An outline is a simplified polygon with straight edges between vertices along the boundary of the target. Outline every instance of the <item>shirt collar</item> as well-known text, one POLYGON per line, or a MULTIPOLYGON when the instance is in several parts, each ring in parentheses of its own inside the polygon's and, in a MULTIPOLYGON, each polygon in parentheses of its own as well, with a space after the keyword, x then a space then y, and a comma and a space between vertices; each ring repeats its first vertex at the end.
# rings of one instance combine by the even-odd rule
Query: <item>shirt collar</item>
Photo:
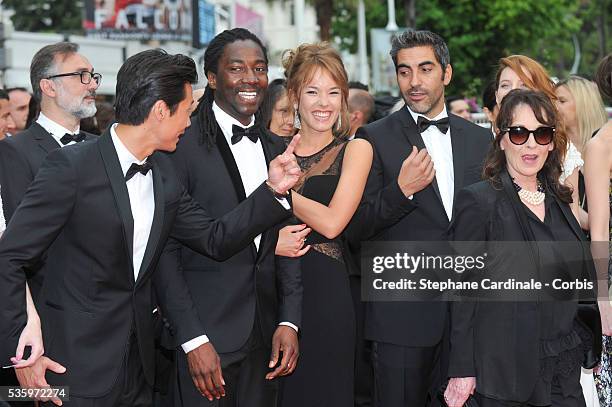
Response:
POLYGON ((52 120, 46 116, 41 112, 37 118, 36 122, 54 137, 59 142, 60 138, 67 133, 72 134, 78 134, 80 129, 78 126, 75 132, 67 129, 56 122, 52 120))
POLYGON ((251 127, 254 124, 255 120, 254 116, 252 116, 249 125, 245 126, 236 119, 227 113, 216 104, 214 101, 212 107, 215 117, 215 118, 221 129, 227 141, 231 146, 231 138, 233 134, 232 128, 233 124, 243 128, 251 127))
POLYGON ((448 117, 448 114, 445 106, 444 106, 442 111, 436 116, 432 119, 428 118, 422 114, 417 113, 413 112, 406 104, 406 108, 410 113, 413 119, 415 124, 417 123, 419 115, 431 121, 440 120, 440 119, 448 117))
POLYGON ((127 148, 123 143, 116 133, 116 129, 117 123, 115 123, 111 126, 110 131, 111 137, 120 163, 123 174, 126 175, 128 170, 133 163, 139 164, 140 165, 146 162, 147 158, 141 161, 138 160, 127 148))

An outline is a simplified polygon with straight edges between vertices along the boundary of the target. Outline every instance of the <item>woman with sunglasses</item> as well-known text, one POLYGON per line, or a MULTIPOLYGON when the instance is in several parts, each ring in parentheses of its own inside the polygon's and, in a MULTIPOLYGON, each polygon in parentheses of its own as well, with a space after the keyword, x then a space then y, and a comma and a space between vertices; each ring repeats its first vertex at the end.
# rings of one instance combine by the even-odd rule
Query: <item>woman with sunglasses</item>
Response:
MULTIPOLYGON (((482 181, 460 191, 456 199, 456 212, 449 231, 455 241, 483 242, 481 248, 490 252, 492 247, 507 247, 516 243, 499 244, 498 242, 517 242, 526 250, 509 255, 509 268, 502 268, 504 279, 508 273, 522 271, 520 263, 543 270, 540 275, 545 276, 547 271, 564 272, 568 270, 583 276, 591 271, 587 250, 579 244, 586 239, 569 207, 572 190, 559 182, 562 158, 565 152, 566 135, 559 127, 559 115, 550 99, 544 93, 519 89, 509 92, 503 99, 496 121, 497 136, 485 162, 482 181), (575 250, 570 253, 554 248, 568 243, 577 245, 580 263, 576 263, 575 250), (555 242, 533 251, 530 241, 555 242)), ((449 407, 461 407, 472 393, 480 407, 515 406, 585 406, 580 381, 582 353, 582 340, 576 327, 577 303, 572 301, 552 301, 530 302, 511 297, 505 301, 462 301, 452 303, 451 322, 451 350, 449 372, 450 380, 444 395, 449 407)), ((486 263, 491 266, 486 277, 500 273, 499 266, 505 258, 496 256, 486 263)))
MULTIPOLYGON (((604 291, 599 297, 603 299, 599 304, 600 308, 610 307, 610 302, 605 288, 609 287, 610 276, 612 276, 612 265, 609 259, 611 249, 610 244, 612 232, 612 225, 610 213, 612 212, 612 190, 610 181, 612 177, 612 121, 608 121, 586 145, 584 171, 586 191, 589 210, 589 222, 593 253, 595 258, 601 260, 595 261, 600 282, 600 292, 604 291)), ((612 337, 604 336, 603 341, 603 351, 601 365, 596 377, 596 381, 601 407, 612 407, 612 337)), ((595 80, 602 94, 612 99, 612 54, 608 54, 600 63, 595 76, 595 80)), ((605 335, 612 335, 612 314, 602 314, 602 330, 605 335)))
MULTIPOLYGON (((496 99, 498 107, 506 94, 514 89, 529 89, 542 92, 553 102, 558 102, 554 84, 545 68, 538 62, 524 55, 512 55, 499 60, 499 67, 496 76, 496 99)), ((576 218, 582 220, 581 224, 586 225, 587 213, 579 206, 579 193, 578 188, 579 168, 584 164, 579 151, 569 139, 563 162, 563 170, 560 177, 562 182, 571 187, 573 191, 571 208, 576 218)), ((562 122, 559 126, 565 126, 562 122)))

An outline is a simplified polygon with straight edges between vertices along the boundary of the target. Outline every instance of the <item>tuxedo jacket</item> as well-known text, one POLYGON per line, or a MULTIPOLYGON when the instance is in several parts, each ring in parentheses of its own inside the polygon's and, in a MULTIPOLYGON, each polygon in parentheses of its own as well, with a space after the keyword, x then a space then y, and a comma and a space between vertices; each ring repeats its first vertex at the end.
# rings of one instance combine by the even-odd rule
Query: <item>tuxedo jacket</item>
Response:
POLYGON ((37 304, 43 327, 45 354, 68 369, 63 375, 47 374, 48 382, 54 385, 68 385, 73 395, 81 397, 100 397, 111 389, 124 363, 130 337, 135 334, 146 380, 152 385, 154 373, 153 291, 174 327, 178 340, 185 342, 205 332, 194 310, 187 286, 176 268, 162 268, 154 272, 160 255, 169 236, 217 260, 223 260, 246 247, 256 235, 288 217, 291 213, 282 207, 263 183, 249 198, 216 221, 190 197, 177 179, 174 167, 166 155, 158 153, 151 155, 155 206, 152 226, 138 278, 134 280, 133 259, 133 220, 126 183, 110 134, 107 130, 100 138, 51 152, 23 199, 0 242, 0 299, 1 303, 0 334, 3 338, 2 360, 6 361, 15 350, 20 333, 26 321, 24 268, 33 264, 48 250, 45 280, 37 304))
MULTIPOLYGON (((0 167, 2 167, 0 178, 2 189, 3 208, 6 220, 8 222, 18 206, 46 157, 50 152, 61 148, 60 144, 39 124, 34 122, 29 128, 12 137, 7 138, 0 142, 0 167)), ((45 258, 27 270, 28 280, 34 300, 38 296, 43 282, 45 258)), ((96 138, 97 136, 84 132, 86 141, 96 138)))
MULTIPOLYGON (((60 144, 38 123, 34 122, 29 128, 12 137, 7 138, 0 142, 0 164, 3 168, 3 185, 6 190, 3 194, 3 199, 6 195, 6 201, 3 200, 7 222, 13 214, 25 194, 28 187, 33 180, 47 155, 52 151, 61 148, 60 144)), ((82 131, 86 141, 98 137, 82 131)))
MULTIPOLYGON (((269 345, 274 331, 279 322, 290 322, 299 327, 301 320, 301 307, 302 291, 300 261, 296 259, 274 256, 279 230, 283 225, 279 223, 262 233, 258 251, 253 241, 234 255, 223 261, 199 254, 188 247, 170 242, 158 267, 170 269, 180 268, 189 287, 195 305, 208 337, 219 353, 233 352, 241 348, 250 336, 255 320, 259 321, 264 343, 269 345)), ((189 194, 214 217, 221 217, 245 201, 245 192, 236 162, 222 131, 218 128, 219 136, 212 147, 200 142, 202 128, 199 120, 194 120, 181 139, 175 152, 170 155, 180 179, 189 194)), ((267 163, 285 150, 285 146, 281 139, 264 131, 260 131, 260 140, 267 163)), ((246 138, 242 142, 252 142, 246 138)))
MULTIPOLYGON (((348 233, 354 246, 360 241, 374 240, 379 241, 446 241, 449 223, 435 178, 431 184, 419 192, 415 193, 412 200, 405 197, 398 185, 397 178, 403 162, 415 146, 420 150, 426 147, 408 108, 404 107, 398 111, 382 119, 360 128, 355 136, 369 140, 374 150, 373 163, 366 186, 362 203, 349 226, 348 233)), ((365 335, 370 340, 408 346, 432 346, 440 341, 447 321, 448 305, 442 302, 378 302, 368 302, 366 310, 365 335)), ((490 131, 449 113, 453 163, 455 197, 461 188, 480 180, 485 155, 490 145, 490 131)))
MULTIPOLYGON (((476 377, 477 392, 501 400, 524 402, 531 396, 537 379, 540 375, 540 318, 537 302, 510 302, 492 301, 480 302, 458 301, 451 304, 451 339, 449 377, 476 377)), ((526 210, 520 201, 508 173, 501 174, 502 185, 494 188, 490 182, 482 181, 463 189, 457 197, 456 212, 449 233, 453 240, 477 242, 501 241, 518 242, 533 240, 528 231, 530 227, 526 217, 526 210)), ((576 249, 582 250, 582 269, 572 269, 572 273, 578 278, 586 278, 596 282, 594 269, 586 239, 568 204, 563 203, 549 191, 559 206, 577 241, 583 244, 576 249)), ((523 253, 515 259, 517 267, 522 267, 520 257, 531 265, 538 264, 537 249, 529 243, 523 253)), ((600 342, 601 335, 593 339, 600 342)), ((481 250, 491 253, 486 247, 481 250)))

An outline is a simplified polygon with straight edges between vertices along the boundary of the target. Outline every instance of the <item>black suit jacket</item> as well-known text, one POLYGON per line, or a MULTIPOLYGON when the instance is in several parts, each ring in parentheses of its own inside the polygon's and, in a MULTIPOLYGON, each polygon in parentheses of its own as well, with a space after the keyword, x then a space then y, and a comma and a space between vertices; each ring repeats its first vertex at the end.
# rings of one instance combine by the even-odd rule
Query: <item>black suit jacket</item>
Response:
MULTIPOLYGON (((46 157, 49 153, 60 148, 60 144, 41 126, 36 121, 30 127, 14 136, 0 141, 0 167, 2 167, 0 178, 2 189, 3 208, 7 222, 10 220, 46 157)), ((43 283, 45 259, 43 257, 38 264, 33 265, 27 271, 29 285, 34 299, 38 296, 43 283)), ((87 141, 98 137, 97 136, 83 132, 87 141)))
MULTIPOLYGON (((451 304, 451 347, 449 377, 477 377, 477 392, 497 399, 524 402, 532 395, 536 380, 540 375, 540 319, 536 302, 510 302, 492 301, 482 302, 458 301, 451 304)), ((482 242, 495 241, 521 242, 530 240, 527 220, 521 220, 520 212, 524 211, 507 172, 500 176, 504 184, 496 189, 487 181, 481 181, 462 190, 457 197, 456 213, 449 232, 452 240, 482 242)), ((583 262, 583 270, 573 270, 576 275, 596 282, 594 269, 585 236, 571 211, 570 207, 555 197, 577 240, 582 242, 582 257, 589 260, 583 262)), ((531 265, 538 264, 537 252, 527 248, 524 253, 517 254, 531 265)), ((491 252, 485 247, 478 252, 491 252)), ((517 259, 517 267, 522 267, 517 259)))
MULTIPOLYGON (((0 142, 0 164, 4 170, 2 184, 6 190, 3 194, 3 199, 6 195, 6 201, 3 200, 5 215, 8 221, 16 209, 30 184, 33 180, 48 153, 61 147, 53 137, 41 126, 35 121, 29 128, 12 137, 8 137, 0 142)), ((82 131, 85 136, 85 140, 90 140, 98 137, 82 131)))
POLYGON ((175 330, 176 336, 183 342, 205 333, 195 311, 185 282, 176 268, 163 268, 154 272, 160 255, 169 236, 218 260, 223 260, 246 247, 256 235, 288 217, 290 213, 279 204, 264 184, 239 206, 216 221, 188 195, 176 177, 174 167, 167 156, 158 153, 152 154, 155 209, 151 232, 138 278, 134 281, 133 260, 133 221, 124 177, 109 131, 98 139, 57 150, 49 155, 14 215, 0 242, 0 299, 2 303, 0 323, 3 347, 2 360, 6 361, 16 348, 18 337, 26 321, 24 268, 33 265, 48 249, 47 274, 37 306, 43 325, 45 354, 68 368, 64 375, 48 374, 50 384, 70 386, 72 395, 83 397, 99 397, 110 390, 123 363, 129 338, 135 333, 146 379, 152 386, 154 373, 154 342, 152 304, 153 288, 175 330))
MULTIPOLYGON (((348 233, 354 247, 360 241, 372 240, 393 241, 446 241, 449 222, 442 203, 436 181, 414 195, 412 201, 405 197, 398 185, 397 178, 402 164, 415 145, 419 150, 426 147, 409 111, 404 107, 398 111, 382 119, 360 128, 355 136, 369 140, 374 150, 373 163, 365 189, 363 201, 349 226, 348 233)), ((440 302, 372 302, 367 305, 366 311, 365 334, 367 339, 407 346, 432 346, 440 341, 447 319, 447 304, 440 302)), ((455 196, 462 187, 480 180, 485 155, 490 145, 490 131, 449 113, 453 160, 455 196)))
MULTIPOLYGON (((250 335, 257 314, 265 344, 270 344, 274 330, 279 322, 286 321, 300 326, 302 291, 300 261, 295 259, 274 256, 281 223, 263 232, 258 251, 252 242, 230 258, 220 261, 197 253, 185 246, 176 245, 170 241, 158 267, 168 269, 180 268, 188 284, 197 310, 209 338, 219 353, 233 352, 241 348, 250 335)), ((188 193, 214 217, 220 217, 232 210, 245 200, 245 190, 233 155, 220 129, 218 138, 212 147, 200 143, 201 129, 199 120, 195 120, 181 139, 175 152, 170 155, 178 174, 188 193)), ((285 145, 279 137, 261 131, 260 137, 267 163, 285 150, 285 145)), ((244 138, 243 142, 252 142, 244 138)))

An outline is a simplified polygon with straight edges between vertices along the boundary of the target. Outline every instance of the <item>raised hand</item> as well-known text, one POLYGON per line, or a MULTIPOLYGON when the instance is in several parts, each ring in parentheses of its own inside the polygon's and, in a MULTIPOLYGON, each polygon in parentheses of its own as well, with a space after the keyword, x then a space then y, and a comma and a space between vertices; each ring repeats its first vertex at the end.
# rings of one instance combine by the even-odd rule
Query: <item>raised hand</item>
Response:
POLYGON ((188 364, 190 373, 194 384, 200 393, 210 401, 214 398, 219 399, 225 395, 224 382, 221 368, 220 359, 212 344, 208 342, 187 353, 188 364))
POLYGON ((284 195, 295 185, 301 175, 301 171, 294 154, 294 150, 300 139, 300 135, 298 134, 293 137, 291 142, 283 153, 270 162, 268 174, 268 184, 276 193, 284 195))
POLYGON ((421 190, 431 183, 435 175, 435 171, 433 163, 426 149, 418 150, 414 145, 411 154, 404 160, 398 176, 398 185, 406 197, 408 197, 421 190))

